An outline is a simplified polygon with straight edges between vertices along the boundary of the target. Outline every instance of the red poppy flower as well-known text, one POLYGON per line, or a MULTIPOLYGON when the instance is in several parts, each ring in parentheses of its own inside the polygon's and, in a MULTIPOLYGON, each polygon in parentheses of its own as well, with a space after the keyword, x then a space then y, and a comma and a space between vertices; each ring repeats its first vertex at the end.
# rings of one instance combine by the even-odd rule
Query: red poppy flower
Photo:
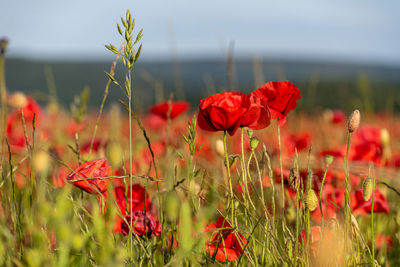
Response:
POLYGON ((333 110, 332 113, 332 120, 331 120, 333 124, 340 124, 346 121, 347 118, 345 113, 343 111, 339 110, 333 110))
POLYGON ((129 187, 126 194, 124 186, 117 186, 114 190, 117 203, 123 215, 129 214, 131 210, 130 203, 132 206, 132 212, 141 211, 146 207, 146 211, 150 211, 151 205, 150 199, 148 193, 145 194, 145 188, 138 184, 133 184, 130 191, 129 187), (132 200, 131 197, 131 189, 132 191, 132 200))
POLYGON ((287 151, 289 155, 293 155, 295 152, 295 148, 299 152, 308 148, 311 142, 312 138, 311 134, 307 132, 300 132, 302 133, 291 134, 286 137, 284 141, 285 146, 287 151))
POLYGON ((31 97, 29 96, 27 96, 27 102, 26 106, 22 108, 22 112, 23 112, 26 123, 31 123, 34 117, 35 117, 36 122, 38 121, 41 115, 41 109, 37 102, 31 97))
MULTIPOLYGON (((372 196, 369 201, 364 201, 363 196, 362 189, 360 189, 358 190, 352 194, 351 199, 352 209, 352 213, 356 215, 363 214, 367 214, 371 213, 372 201, 372 196)), ((389 209, 387 201, 383 194, 376 188, 375 192, 374 203, 374 213, 389 213, 389 209)))
POLYGON ((249 106, 240 123, 240 127, 247 127, 256 130, 262 129, 266 127, 270 124, 271 115, 267 104, 264 99, 256 97, 251 94, 247 96, 247 101, 249 102, 249 106))
POLYGON ((91 194, 97 194, 99 190, 101 193, 106 192, 109 179, 101 179, 101 177, 106 177, 112 175, 112 170, 106 159, 99 159, 97 160, 90 161, 81 165, 70 174, 68 175, 67 180, 75 186, 91 194))
POLYGON ((378 234, 376 240, 377 248, 380 249, 384 246, 391 248, 393 245, 393 241, 391 236, 389 235, 382 234, 378 234))
POLYGON ((239 233, 233 232, 232 227, 223 217, 218 217, 216 223, 212 223, 207 226, 204 230, 204 232, 212 231, 213 233, 211 240, 206 242, 205 247, 207 253, 212 257, 215 255, 216 259, 223 262, 231 262, 237 259, 243 252, 245 246, 247 242, 245 238, 239 233))
POLYGON ((241 124, 242 117, 248 109, 250 104, 246 95, 242 93, 225 92, 227 93, 221 93, 210 96, 205 99, 200 100, 199 107, 198 124, 201 129, 208 131, 228 131, 229 135, 233 135, 241 124))
POLYGON ((288 112, 296 108, 297 104, 297 100, 301 98, 299 89, 294 85, 288 81, 278 82, 271 81, 263 85, 259 88, 250 94, 263 99, 267 104, 270 110, 272 119, 279 119, 279 124, 282 125, 285 123, 288 112))
POLYGON ((129 215, 125 216, 125 221, 120 218, 118 221, 119 227, 115 227, 120 229, 120 231, 116 230, 124 235, 129 235, 129 230, 130 232, 129 226, 125 223, 127 222, 130 223, 132 219, 133 230, 137 235, 142 236, 146 235, 149 239, 152 235, 160 236, 161 232, 161 227, 160 222, 153 217, 150 213, 144 213, 144 211, 136 211, 132 213, 132 217, 129 215))
POLYGON ((184 101, 177 101, 173 102, 169 101, 166 101, 152 106, 150 110, 150 112, 159 116, 165 120, 169 117, 171 119, 173 119, 177 117, 184 112, 189 109, 189 103, 184 101))

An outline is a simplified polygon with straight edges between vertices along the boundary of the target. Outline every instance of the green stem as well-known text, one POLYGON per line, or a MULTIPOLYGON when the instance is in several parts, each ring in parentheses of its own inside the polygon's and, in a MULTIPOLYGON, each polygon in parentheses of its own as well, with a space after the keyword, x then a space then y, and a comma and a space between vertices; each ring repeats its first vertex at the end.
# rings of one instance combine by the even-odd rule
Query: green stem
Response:
MULTIPOLYGON (((130 192, 130 198, 129 202, 130 204, 130 229, 129 233, 130 247, 130 254, 132 258, 133 256, 133 231, 132 227, 133 223, 132 211, 133 205, 130 203, 133 198, 132 191, 133 178, 132 175, 133 155, 132 148, 132 121, 131 117, 132 103, 131 105, 132 99, 131 86, 130 87, 128 94, 128 98, 129 104, 128 102, 129 116, 129 160, 130 164, 129 169, 129 179, 130 183, 128 187, 130 192)), ((131 73, 129 69, 128 76, 129 85, 131 85, 131 84, 131 73)))
POLYGON ((372 174, 373 184, 372 198, 371 209, 371 241, 372 259, 372 266, 375 266, 375 240, 374 221, 374 208, 375 190, 375 172, 373 169, 373 176, 372 174))
POLYGON ((283 171, 282 156, 281 143, 280 130, 280 126, 278 121, 277 133, 278 131, 278 141, 279 153, 280 171, 281 180, 282 198, 282 212, 284 215, 285 207, 285 195, 284 186, 283 171))
POLYGON ((227 133, 228 132, 224 131, 224 151, 226 162, 227 172, 229 184, 230 190, 231 208, 231 221, 233 228, 234 226, 234 202, 232 184, 230 172, 230 168, 229 159, 227 151, 227 133))
POLYGON ((3 155, 3 142, 5 134, 7 115, 8 110, 7 109, 7 92, 5 80, 5 58, 4 54, 0 54, 0 91, 1 111, 1 122, 0 129, 1 131, 0 154, 3 155))
POLYGON ((323 190, 324 184, 326 177, 329 166, 330 165, 327 165, 325 170, 321 184, 318 198, 319 202, 321 216, 321 220, 322 228, 324 228, 324 218, 322 208, 322 203, 321 198, 323 190))
POLYGON ((349 234, 351 219, 351 211, 350 204, 351 206, 350 193, 349 172, 348 162, 349 154, 349 150, 351 138, 351 133, 348 133, 347 140, 347 144, 346 155, 344 164, 345 172, 345 204, 344 211, 345 219, 344 248, 345 253, 347 253, 348 246, 347 243, 347 239, 349 238, 349 234))

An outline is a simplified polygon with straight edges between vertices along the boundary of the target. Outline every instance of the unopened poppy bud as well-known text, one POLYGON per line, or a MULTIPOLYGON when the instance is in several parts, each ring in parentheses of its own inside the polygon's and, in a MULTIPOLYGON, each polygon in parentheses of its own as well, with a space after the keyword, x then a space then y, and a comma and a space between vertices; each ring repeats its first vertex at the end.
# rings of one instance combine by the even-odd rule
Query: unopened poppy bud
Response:
POLYGON ((224 157, 224 144, 222 140, 221 139, 217 139, 219 140, 216 140, 215 147, 216 151, 219 156, 224 157))
POLYGON ((298 187, 298 174, 295 169, 296 168, 291 168, 289 176, 289 183, 291 190, 296 191, 298 187))
POLYGON ((255 150, 257 147, 259 143, 259 141, 256 137, 252 137, 250 140, 250 146, 251 150, 255 150))
POLYGON ((10 107, 17 108, 22 108, 26 106, 28 101, 27 100, 26 96, 21 92, 16 92, 8 96, 7 101, 7 102, 10 107))
POLYGON ((123 151, 122 147, 119 142, 113 141, 112 141, 107 144, 106 153, 107 158, 113 168, 117 168, 121 166, 122 164, 123 151))
POLYGON ((248 128, 247 131, 247 133, 250 139, 252 136, 254 131, 252 129, 248 128))
POLYGON ((368 201, 371 198, 373 189, 373 179, 369 177, 364 180, 362 188, 363 190, 363 197, 364 201, 368 201))
MULTIPOLYGON (((240 157, 237 155, 231 155, 227 158, 229 158, 229 166, 230 168, 234 167, 235 163, 236 165, 237 159, 240 157)), ((224 163, 225 167, 227 167, 226 160, 225 158, 224 163)))
POLYGON ((306 199, 305 200, 306 206, 310 211, 314 211, 316 208, 318 204, 318 199, 316 194, 314 190, 313 189, 309 189, 306 195, 306 199))
POLYGON ((385 128, 381 130, 380 135, 381 142, 384 147, 387 147, 389 145, 390 141, 390 136, 388 130, 385 128))
POLYGON ((331 155, 326 155, 325 158, 325 162, 328 167, 333 161, 334 157, 331 155))
POLYGON ((33 155, 32 164, 33 170, 39 173, 43 173, 44 172, 48 169, 50 160, 48 155, 47 152, 41 150, 36 152, 33 155))
POLYGON ((179 208, 180 204, 178 196, 175 191, 171 191, 166 195, 165 202, 165 209, 167 217, 170 221, 174 221, 177 219, 179 212, 179 208))
POLYGON ((359 110, 354 110, 352 114, 350 115, 348 125, 348 129, 349 133, 352 133, 358 129, 360 124, 360 114, 359 110))

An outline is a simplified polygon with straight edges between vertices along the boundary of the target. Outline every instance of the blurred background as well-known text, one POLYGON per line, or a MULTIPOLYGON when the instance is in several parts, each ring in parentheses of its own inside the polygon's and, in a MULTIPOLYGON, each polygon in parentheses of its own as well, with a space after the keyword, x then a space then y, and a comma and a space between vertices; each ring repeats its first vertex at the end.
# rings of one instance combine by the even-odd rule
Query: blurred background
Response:
MULTIPOLYGON (((116 25, 125 14, 126 9, 130 9, 136 19, 136 32, 143 28, 144 33, 141 57, 134 69, 134 105, 137 110, 145 112, 150 104, 170 98, 171 92, 176 100, 187 99, 195 107, 200 99, 216 92, 231 91, 249 92, 270 80, 289 80, 299 87, 303 96, 299 108, 304 111, 311 112, 320 107, 350 110, 356 107, 366 111, 381 111, 394 112, 400 110, 400 24, 400 1, 377 2, 372 0, 354 1, 284 1, 170 0, 129 1, 119 0, 54 1, 50 0, 34 1, 22 0, 18 1, 3 1, 0 10, 0 35, 9 38, 6 67, 6 80, 9 91, 22 91, 32 95, 42 104, 47 103, 49 92, 55 91, 60 102, 68 108, 75 96, 80 94, 85 87, 90 87, 90 106, 96 106, 101 102, 107 77, 103 71, 108 71, 115 56, 103 46, 110 43, 119 48, 122 40, 117 31, 116 25)), ((107 104, 124 97, 120 89, 112 85, 107 104)), ((122 62, 117 67, 117 77, 123 77, 122 62)))

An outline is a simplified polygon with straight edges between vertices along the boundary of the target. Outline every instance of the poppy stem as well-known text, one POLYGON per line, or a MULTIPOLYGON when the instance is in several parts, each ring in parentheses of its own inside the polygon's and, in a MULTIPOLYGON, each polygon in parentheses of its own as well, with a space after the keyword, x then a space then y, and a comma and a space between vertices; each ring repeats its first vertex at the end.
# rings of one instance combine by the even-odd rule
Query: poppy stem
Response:
POLYGON ((278 139, 279 157, 281 182, 282 196, 282 214, 284 214, 285 208, 285 194, 284 187, 283 170, 282 157, 281 140, 280 133, 280 129, 279 120, 278 123, 277 129, 278 139))
POLYGON ((328 164, 327 162, 326 167, 321 184, 320 189, 319 195, 318 197, 320 209, 321 216, 321 220, 322 228, 324 228, 324 219, 322 207, 322 202, 321 198, 325 181, 328 170, 330 163, 328 164))
POLYGON ((230 168, 229 159, 227 151, 227 131, 224 131, 224 152, 226 161, 226 165, 228 178, 230 191, 231 207, 231 222, 233 227, 234 225, 234 209, 235 211, 234 202, 233 193, 231 177, 230 172, 230 168))
POLYGON ((3 145, 4 141, 3 135, 5 136, 6 129, 7 115, 8 111, 7 104, 7 92, 5 78, 5 48, 1 50, 2 52, 0 55, 0 87, 1 117, 1 123, 0 127, 1 131, 0 154, 4 156, 3 149, 3 145))
POLYGON ((375 241, 374 222, 374 207, 375 189, 375 171, 372 163, 370 166, 370 169, 372 169, 372 177, 373 181, 372 185, 372 193, 371 212, 371 244, 372 260, 371 265, 374 266, 375 266, 375 241))
POLYGON ((345 175, 345 205, 344 209, 345 219, 345 223, 344 244, 344 249, 345 253, 347 253, 348 245, 347 239, 349 238, 349 232, 351 224, 351 205, 350 194, 349 173, 348 161, 349 157, 349 150, 352 132, 349 132, 347 138, 347 142, 346 155, 344 163, 345 175))

